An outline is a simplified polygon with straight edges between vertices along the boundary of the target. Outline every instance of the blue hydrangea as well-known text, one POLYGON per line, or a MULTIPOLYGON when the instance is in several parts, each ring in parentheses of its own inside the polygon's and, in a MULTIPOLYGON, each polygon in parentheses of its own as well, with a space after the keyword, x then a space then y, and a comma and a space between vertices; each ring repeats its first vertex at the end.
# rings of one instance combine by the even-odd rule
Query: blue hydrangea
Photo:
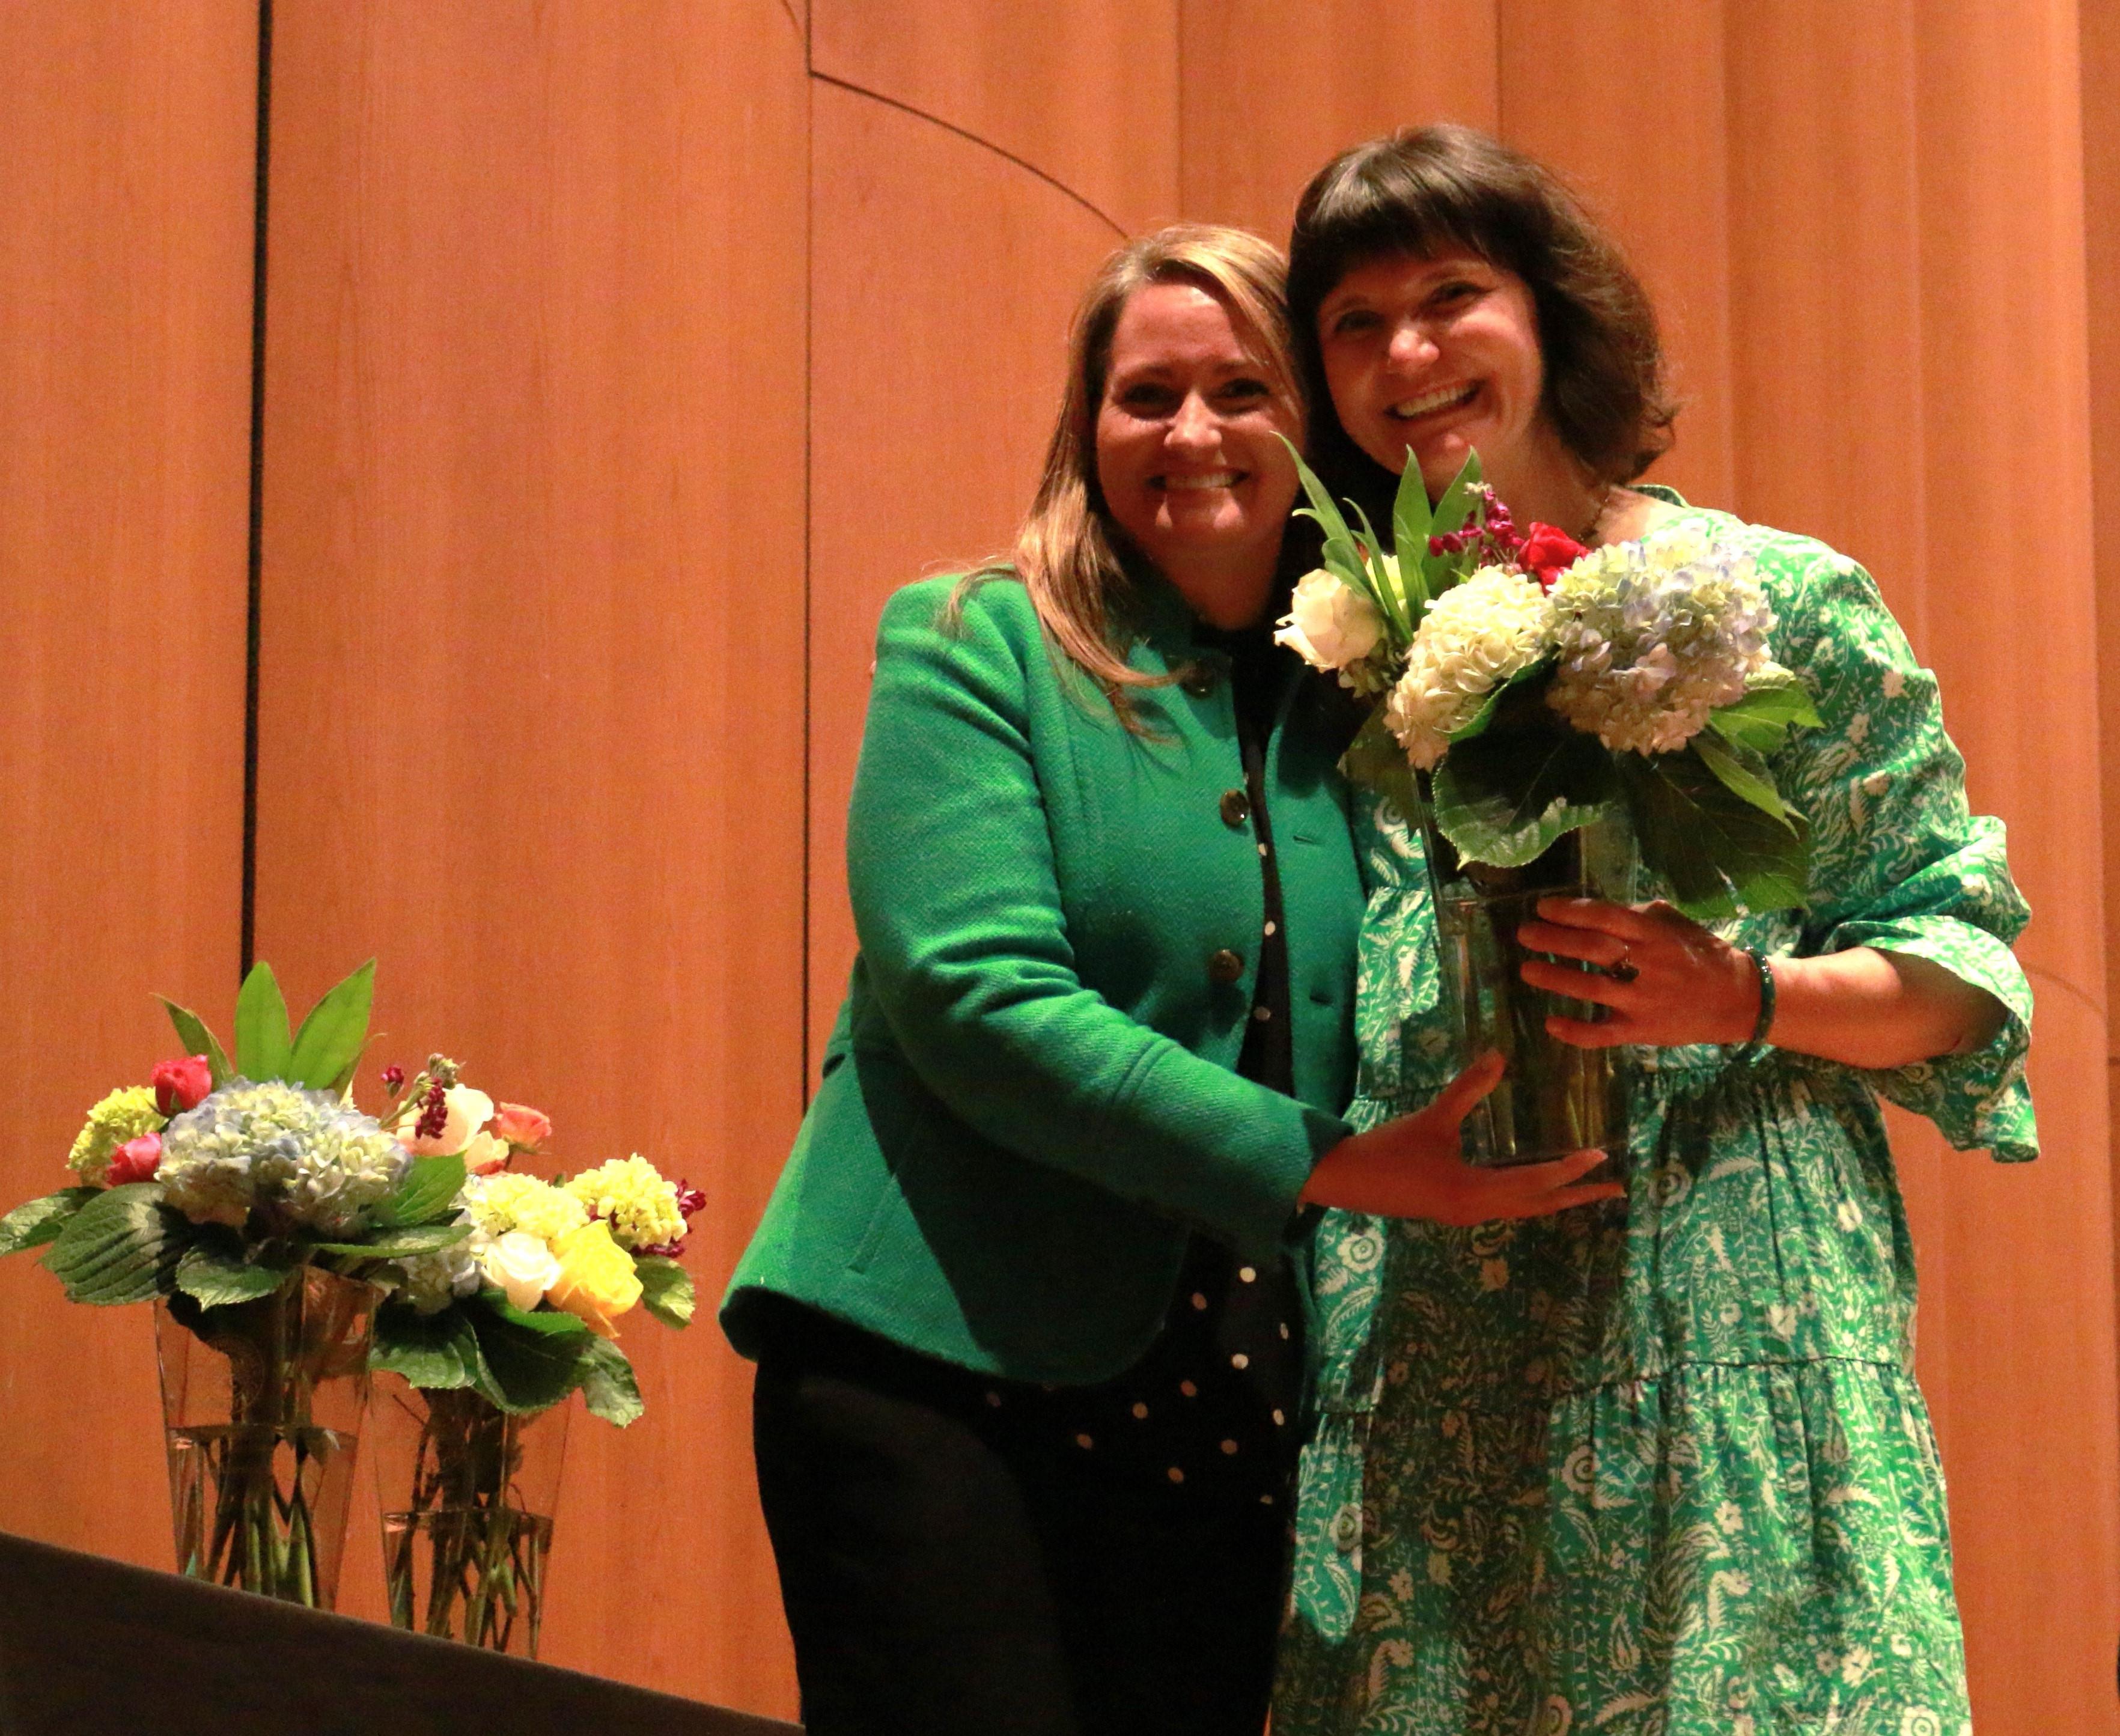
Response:
POLYGON ((372 1118, 347 1105, 337 1095, 271 1081, 254 1082, 238 1077, 171 1121, 162 1134, 163 1154, 156 1175, 168 1203, 195 1222, 216 1221, 239 1227, 252 1206, 277 1206, 295 1223, 330 1236, 344 1236, 362 1228, 365 1212, 401 1186, 412 1157, 372 1118))

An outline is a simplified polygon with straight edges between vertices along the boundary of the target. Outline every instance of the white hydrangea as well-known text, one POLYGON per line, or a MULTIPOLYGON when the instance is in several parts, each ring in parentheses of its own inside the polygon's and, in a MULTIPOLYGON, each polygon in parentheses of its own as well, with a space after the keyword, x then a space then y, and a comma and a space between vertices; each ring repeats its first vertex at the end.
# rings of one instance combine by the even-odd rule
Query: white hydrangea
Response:
POLYGON ((433 1253, 407 1257, 398 1263, 403 1273, 402 1293, 421 1315, 430 1315, 439 1311, 454 1301, 478 1293, 483 1286, 484 1278, 477 1245, 481 1239, 476 1231, 472 1237, 433 1253))
POLYGON ((1547 703, 1578 728, 1595 734, 1607 748, 1660 754, 1681 749, 1704 725, 1711 710, 1742 698, 1750 679, 1771 668, 1767 640, 1777 621, 1755 575, 1752 555, 1732 543, 1717 543, 1697 525, 1681 525, 1638 542, 1616 544, 1595 551, 1557 580, 1552 593, 1560 663, 1547 690, 1547 703))
POLYGON ((1546 656, 1552 648, 1555 615, 1552 603, 1535 579, 1499 567, 1486 567, 1445 593, 1431 605, 1414 639, 1406 669, 1386 701, 1386 721, 1415 766, 1425 770, 1434 767, 1448 749, 1449 736, 1470 721, 1494 689, 1546 656))
POLYGON ((400 1187, 412 1158, 374 1119, 347 1106, 336 1094, 271 1081, 254 1082, 236 1077, 171 1121, 162 1134, 163 1154, 156 1175, 168 1203, 196 1222, 218 1222, 239 1227, 252 1206, 277 1206, 294 1222, 333 1236, 355 1231, 366 1211, 400 1187))

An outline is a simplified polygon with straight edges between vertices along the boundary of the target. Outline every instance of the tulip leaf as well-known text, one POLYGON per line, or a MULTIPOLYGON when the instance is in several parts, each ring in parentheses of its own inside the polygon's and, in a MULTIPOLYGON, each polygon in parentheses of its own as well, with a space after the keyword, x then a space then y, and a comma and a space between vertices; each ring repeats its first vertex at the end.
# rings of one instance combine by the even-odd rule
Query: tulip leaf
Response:
POLYGON ((1430 537, 1433 533, 1433 515, 1420 466, 1410 446, 1393 504, 1394 547, 1411 612, 1409 629, 1418 626, 1431 598, 1425 575, 1430 537))
POLYGON ((332 1089, 357 1060, 366 1040, 372 1005, 375 961, 372 957, 322 997, 307 1015, 292 1044, 286 1076, 291 1082, 316 1089, 332 1089))
POLYGON ((276 1292, 295 1273, 291 1260, 247 1258, 240 1236, 217 1225, 202 1229, 177 1263, 174 1273, 176 1287, 207 1309, 256 1301, 276 1292))
POLYGON ((593 1415, 623 1428, 639 1418, 645 1411, 635 1375, 627 1357, 613 1343, 593 1338, 581 1357, 581 1383, 586 1408, 593 1415))
POLYGON ((271 966, 262 961, 255 964, 239 989, 235 1012, 235 1063, 238 1073, 251 1081, 287 1079, 291 1047, 287 1009, 271 966))
POLYGON ((466 1168, 461 1155, 416 1158, 399 1189, 375 1208, 370 1217, 377 1228, 390 1228, 425 1222, 452 1208, 466 1179, 466 1168))
POLYGON ((407 1304, 393 1302, 376 1311, 369 1360, 370 1368, 393 1371, 414 1387, 427 1389, 481 1389, 488 1378, 475 1330, 464 1310, 453 1305, 425 1316, 407 1304))
POLYGON ((480 1388, 502 1409, 518 1415, 543 1410, 565 1398, 580 1382, 583 1342, 591 1338, 587 1329, 571 1316, 555 1312, 528 1313, 513 1307, 499 1291, 487 1290, 464 1309, 472 1324, 489 1383, 480 1388))
MULTIPOLYGON (((1474 491, 1483 480, 1482 467, 1476 450, 1468 452, 1466 460, 1436 505, 1429 528, 1430 536, 1449 535, 1463 528, 1472 513, 1476 500, 1474 491)), ((1410 456, 1408 472, 1418 470, 1410 456)))
POLYGON ((74 1187, 24 1203, 0 1217, 0 1257, 55 1240, 75 1214, 104 1191, 93 1186, 74 1187))
POLYGON ((1323 556, 1327 568, 1383 607, 1382 601, 1377 598, 1345 519, 1323 483, 1303 458, 1298 449, 1283 435, 1276 435, 1288 449, 1296 465, 1300 482, 1310 505, 1298 510, 1298 515, 1313 519, 1325 533, 1323 556))
POLYGON ((682 1329, 693 1319, 695 1305, 695 1291, 690 1275, 674 1260, 657 1255, 637 1259, 635 1269, 643 1287, 641 1304, 654 1318, 673 1328, 682 1329))
POLYGON ((174 1268, 197 1236, 193 1227, 182 1215, 162 1203, 160 1187, 152 1183, 133 1183, 105 1190, 77 1210, 54 1240, 42 1262, 60 1280, 71 1301, 97 1305, 115 1305, 167 1294, 174 1287, 174 1268))
POLYGON ((1410 608, 1403 579, 1403 564, 1401 583, 1393 584, 1389 569, 1384 564, 1385 550, 1361 504, 1351 499, 1347 502, 1360 521, 1368 561, 1371 563, 1369 589, 1378 601, 1391 627, 1391 641, 1395 645, 1409 644, 1418 621, 1418 612, 1410 608))
POLYGON ((435 1253, 463 1240, 472 1234, 472 1226, 467 1223, 417 1225, 380 1230, 374 1240, 364 1242, 321 1242, 313 1245, 316 1252, 372 1259, 400 1259, 435 1253))
POLYGON ((186 1056, 202 1054, 207 1056, 213 1088, 219 1089, 235 1073, 217 1039, 198 1016, 164 997, 159 997, 168 1012, 186 1056))

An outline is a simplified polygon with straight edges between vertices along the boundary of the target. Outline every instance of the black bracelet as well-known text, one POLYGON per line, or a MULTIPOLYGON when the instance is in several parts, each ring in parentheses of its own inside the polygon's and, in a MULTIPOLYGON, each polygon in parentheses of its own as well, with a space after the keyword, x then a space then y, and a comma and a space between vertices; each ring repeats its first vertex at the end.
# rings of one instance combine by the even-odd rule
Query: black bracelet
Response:
POLYGON ((1759 1009, 1754 1028, 1748 1040, 1748 1046, 1757 1047, 1767 1044, 1776 1010, 1776 980, 1767 955, 1758 948, 1747 947, 1742 949, 1755 964, 1759 977, 1759 1009))

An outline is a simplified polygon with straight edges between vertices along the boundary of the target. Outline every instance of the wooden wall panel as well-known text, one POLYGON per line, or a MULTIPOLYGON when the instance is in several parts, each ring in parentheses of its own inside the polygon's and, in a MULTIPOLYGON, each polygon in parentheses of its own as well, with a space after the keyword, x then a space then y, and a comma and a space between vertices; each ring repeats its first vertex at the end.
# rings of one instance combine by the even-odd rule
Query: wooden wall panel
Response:
MULTIPOLYGON (((568 1168, 640 1149, 708 1192, 689 1262, 707 1307, 681 1338, 644 1319, 625 1329, 650 1411, 624 1435, 578 1417, 558 1534, 547 1655, 556 1661, 760 1710, 792 1710, 792 1673, 748 1464, 748 1371, 718 1338, 710 1307, 776 1174, 801 1110, 807 84, 798 38, 779 0, 635 7, 621 31, 595 0, 503 5, 283 0, 277 11, 257 944, 304 998, 371 951, 380 955, 375 1064, 447 1048, 486 1086, 550 1110, 568 1168)), ((356 1531, 348 1576, 375 1614, 373 1538, 356 1531)))
POLYGON ((2120 999, 2120 8, 2092 4, 2080 7, 2088 342, 2094 502, 2093 572, 2099 609, 2099 722, 2106 935, 2104 967, 2108 1026, 2108 1115, 2120 1101, 2120 1050, 2109 1026, 2109 1013, 2120 999))
POLYGON ((2038 916, 2020 948, 2040 999, 2033 1066, 2046 1155, 2033 1170, 2015 1175, 1978 1166, 1960 1172, 1949 1228, 1955 1511, 1975 1704, 1988 1731, 2115 1730, 2113 1638, 2120 1629, 2120 1518, 2111 1306, 2086 1306, 2084 1273, 2110 1270, 2113 1245, 2107 1115, 2099 1077, 2106 1050, 2096 691, 2078 51, 2074 7, 2017 1, 1950 6, 1947 24, 1925 7, 1917 41, 1928 630, 1977 803, 2011 822, 2011 859, 2038 916), (2053 1600, 2053 1562, 2068 1561, 2072 1594, 2063 1607, 2053 1600))
POLYGON ((1727 163, 1728 141, 1723 46, 1726 8, 1722 0, 1501 0, 1499 19, 1502 136, 1565 175, 1616 233, 1655 300, 1675 384, 1685 403, 1676 446, 1652 476, 1704 502, 1734 502, 1728 280, 1731 243, 1727 163))
MULTIPOLYGON (((64 1159, 86 1108, 115 1085, 139 1082, 175 1045, 153 991, 212 1004, 232 997, 239 952, 256 0, 144 8, 120 0, 0 7, 0 1038, 17 1074, 0 1142, 0 1208, 65 1184, 64 1159)), ((0 1262, 0 1528, 162 1568, 173 1562, 148 1310, 75 1308, 29 1254, 0 1262)))
POLYGON ((1244 225, 1285 245, 1297 198, 1312 175, 1338 151, 1381 133, 1447 120, 1494 129, 1499 122, 1498 0, 1324 0, 1299 8, 1267 0, 1183 0, 1181 17, 1183 200, 1188 217, 1244 225))
POLYGON ((811 475, 810 1040, 813 1063, 842 998, 855 948, 844 885, 845 819, 881 607, 891 591, 927 571, 961 567, 1006 551, 1030 498, 1064 382, 1067 327, 1081 287, 1121 236, 1055 188, 992 151, 904 110, 821 81, 815 90, 811 475))
MULTIPOLYGON (((910 108, 1016 157, 1076 195, 1120 229, 1133 233, 1178 216, 1178 0, 1098 0, 1054 7, 1045 0, 812 0, 811 67, 819 74, 910 108)), ((940 246, 965 245, 963 232, 932 237, 940 246)))

